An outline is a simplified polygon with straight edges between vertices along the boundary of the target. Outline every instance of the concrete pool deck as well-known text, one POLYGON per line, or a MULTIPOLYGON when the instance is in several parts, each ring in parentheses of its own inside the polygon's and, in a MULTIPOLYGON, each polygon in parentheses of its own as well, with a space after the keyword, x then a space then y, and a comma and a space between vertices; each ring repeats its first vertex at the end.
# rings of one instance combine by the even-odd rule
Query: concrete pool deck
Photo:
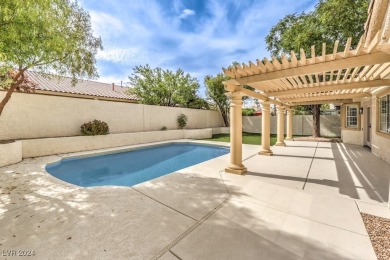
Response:
POLYGON ((12 250, 34 250, 36 259, 76 259, 80 258, 121 259, 278 259, 377 259, 363 223, 360 212, 368 213, 390 218, 390 210, 386 207, 389 194, 390 165, 376 157, 363 147, 335 143, 301 142, 287 142, 287 147, 273 147, 274 156, 258 156, 259 146, 243 145, 244 164, 248 169, 248 174, 241 176, 222 172, 229 160, 229 155, 219 157, 132 187, 104 187, 82 188, 60 181, 44 171, 45 164, 58 160, 61 156, 50 156, 24 160, 20 163, 0 168, 0 248, 0 258, 15 259, 3 255, 12 250))

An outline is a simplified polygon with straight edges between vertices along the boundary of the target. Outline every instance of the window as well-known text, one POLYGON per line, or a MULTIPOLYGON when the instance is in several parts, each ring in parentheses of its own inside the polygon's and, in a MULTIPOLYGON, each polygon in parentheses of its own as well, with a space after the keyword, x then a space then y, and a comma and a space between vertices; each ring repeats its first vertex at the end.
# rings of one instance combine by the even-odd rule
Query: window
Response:
POLYGON ((358 106, 356 105, 350 105, 346 106, 346 127, 349 128, 357 128, 358 126, 358 106))
POLYGON ((390 95, 386 95, 388 96, 381 97, 379 103, 379 113, 380 111, 379 118, 379 129, 381 132, 390 133, 390 95))

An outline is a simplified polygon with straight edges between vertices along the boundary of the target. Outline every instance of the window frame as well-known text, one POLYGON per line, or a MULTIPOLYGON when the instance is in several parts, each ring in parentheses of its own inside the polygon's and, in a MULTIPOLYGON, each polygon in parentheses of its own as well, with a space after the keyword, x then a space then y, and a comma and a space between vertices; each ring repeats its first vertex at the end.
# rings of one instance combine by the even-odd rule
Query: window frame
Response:
POLYGON ((377 128, 378 132, 382 133, 383 134, 390 135, 390 93, 386 93, 386 94, 379 96, 378 101, 378 126, 377 128), (382 124, 382 109, 383 109, 382 105, 382 101, 383 97, 385 99, 387 104, 386 103, 385 113, 386 121, 385 123, 387 128, 386 130, 382 130, 381 126, 382 124))
POLYGON ((345 107, 345 128, 348 129, 355 129, 353 130, 359 129, 359 115, 360 117, 359 105, 355 104, 346 104, 345 107), (354 125, 348 125, 350 117, 351 118, 356 118, 356 124, 354 125), (349 115, 349 109, 351 108, 355 108, 356 110, 356 115, 349 115))

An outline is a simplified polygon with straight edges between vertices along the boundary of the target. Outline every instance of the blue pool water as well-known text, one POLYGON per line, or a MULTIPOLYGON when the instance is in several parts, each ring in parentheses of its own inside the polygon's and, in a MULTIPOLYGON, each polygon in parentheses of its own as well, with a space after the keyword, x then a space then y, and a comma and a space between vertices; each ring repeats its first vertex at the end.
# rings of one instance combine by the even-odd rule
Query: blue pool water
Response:
POLYGON ((224 147, 182 143, 175 143, 119 153, 83 158, 74 158, 64 159, 57 163, 46 166, 46 171, 58 178, 69 183, 84 187, 113 185, 120 186, 130 186, 150 180, 198 163, 229 153, 229 149, 224 147))

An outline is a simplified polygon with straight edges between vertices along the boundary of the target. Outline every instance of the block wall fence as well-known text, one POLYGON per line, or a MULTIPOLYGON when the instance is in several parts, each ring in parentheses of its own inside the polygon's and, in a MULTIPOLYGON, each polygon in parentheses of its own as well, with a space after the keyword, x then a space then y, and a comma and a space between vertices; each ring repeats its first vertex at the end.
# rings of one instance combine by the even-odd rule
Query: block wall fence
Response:
MULTIPOLYGON (((320 131, 322 136, 331 137, 341 137, 341 127, 340 116, 336 115, 321 115, 320 122, 320 131)), ((312 135, 312 128, 313 122, 312 115, 293 115, 293 135, 312 135)), ((243 116, 243 131, 250 133, 261 133, 261 116, 243 116)), ((277 116, 271 116, 271 134, 277 134, 277 116)), ((285 129, 287 125, 285 116, 285 129)))
MULTIPOLYGON (((80 135, 80 126, 84 123, 96 119, 108 122, 111 134, 157 131, 164 126, 169 130, 177 130, 177 121, 178 114, 185 113, 188 117, 187 129, 219 128, 224 126, 223 119, 218 111, 156 106, 129 103, 67 97, 32 94, 14 93, 11 99, 5 108, 0 119, 0 140, 76 136, 80 135)), ((340 117, 336 115, 321 116, 321 135, 326 136, 341 136, 340 117)), ((312 116, 308 115, 301 116, 295 115, 293 119, 293 135, 312 135, 312 116)), ((243 116, 243 131, 251 133, 261 133, 261 116, 243 116)), ((276 116, 271 116, 271 134, 276 134, 276 116)), ((6 92, 0 92, 0 99, 4 96, 6 92)))
MULTIPOLYGON (((187 129, 215 128, 224 126, 222 117, 218 111, 191 109, 171 107, 154 106, 129 103, 77 98, 35 94, 14 93, 10 101, 6 106, 0 119, 0 140, 41 138, 54 137, 75 136, 80 135, 80 126, 84 123, 95 119, 102 120, 108 123, 112 134, 155 131, 160 130, 164 125, 169 130, 174 130, 178 129, 177 122, 177 118, 182 112, 188 116, 187 129)), ((0 91, 0 99, 4 98, 5 92, 0 91)))

